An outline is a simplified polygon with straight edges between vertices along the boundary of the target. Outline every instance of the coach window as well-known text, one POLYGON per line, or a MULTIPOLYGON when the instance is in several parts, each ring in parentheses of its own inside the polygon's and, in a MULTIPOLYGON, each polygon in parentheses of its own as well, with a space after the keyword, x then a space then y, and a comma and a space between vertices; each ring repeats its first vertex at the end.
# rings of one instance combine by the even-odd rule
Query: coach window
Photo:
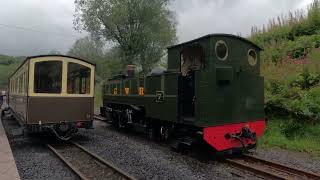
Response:
POLYGON ((91 73, 91 69, 85 66, 79 64, 73 63, 68 63, 68 71, 67 90, 68 94, 90 94, 90 85, 91 73))
POLYGON ((23 87, 22 89, 23 85, 23 80, 21 75, 20 74, 19 81, 19 92, 17 93, 22 94, 22 93, 23 87))
POLYGON ((12 95, 13 91, 13 80, 11 78, 10 83, 10 92, 12 95))
POLYGON ((34 87, 34 92, 37 93, 52 93, 57 94, 61 93, 62 81, 62 62, 58 61, 46 61, 42 62, 39 62, 35 63, 34 87))
POLYGON ((25 83, 24 92, 27 93, 27 88, 28 82, 27 78, 28 78, 26 71, 25 74, 25 83))
POLYGON ((15 83, 15 93, 18 94, 19 90, 18 92, 19 89, 18 78, 16 78, 15 83))

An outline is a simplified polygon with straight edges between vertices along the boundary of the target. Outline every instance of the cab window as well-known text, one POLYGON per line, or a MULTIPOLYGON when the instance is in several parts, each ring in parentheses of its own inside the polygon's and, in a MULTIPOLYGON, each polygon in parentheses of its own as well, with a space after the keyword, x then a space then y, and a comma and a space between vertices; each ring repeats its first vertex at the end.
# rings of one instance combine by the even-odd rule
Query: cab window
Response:
POLYGON ((91 69, 85 66, 79 64, 73 63, 68 63, 68 71, 67 90, 68 94, 90 94, 90 87, 91 73, 91 69))
POLYGON ((60 61, 45 61, 43 62, 39 62, 35 63, 35 68, 34 73, 35 71, 34 80, 34 92, 37 93, 52 93, 56 94, 61 93, 62 81, 62 62, 60 61))
POLYGON ((215 48, 215 52, 218 59, 222 61, 225 61, 227 59, 228 55, 228 49, 227 45, 224 41, 220 40, 217 42, 216 43, 215 48))
POLYGON ((198 70, 202 68, 203 66, 203 50, 201 46, 199 45, 195 45, 197 46, 193 46, 185 47, 182 51, 180 56, 181 68, 181 72, 184 77, 189 71, 198 70))

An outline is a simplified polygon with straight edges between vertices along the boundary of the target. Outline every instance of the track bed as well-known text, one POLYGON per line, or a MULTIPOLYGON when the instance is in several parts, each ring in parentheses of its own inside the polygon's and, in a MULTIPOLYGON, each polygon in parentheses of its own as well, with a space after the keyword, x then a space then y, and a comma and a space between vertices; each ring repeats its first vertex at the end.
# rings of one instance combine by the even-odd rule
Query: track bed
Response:
POLYGON ((90 152, 81 146, 75 143, 67 143, 65 144, 48 144, 47 146, 65 163, 82 179, 111 179, 126 180, 130 180, 135 179, 129 175, 125 172, 119 169, 110 163, 100 158, 96 155, 90 152))
POLYGON ((315 179, 320 180, 320 174, 316 174, 302 170, 294 168, 289 167, 281 164, 270 161, 253 156, 249 155, 242 155, 242 158, 232 159, 226 159, 226 162, 238 168, 240 168, 254 173, 260 175, 269 179, 315 179))

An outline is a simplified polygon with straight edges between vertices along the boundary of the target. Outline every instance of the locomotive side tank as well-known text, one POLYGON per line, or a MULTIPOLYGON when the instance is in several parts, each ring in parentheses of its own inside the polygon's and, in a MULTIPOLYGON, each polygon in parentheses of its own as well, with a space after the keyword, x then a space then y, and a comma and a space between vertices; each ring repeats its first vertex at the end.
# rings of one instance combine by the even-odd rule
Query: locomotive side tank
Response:
POLYGON ((53 133, 59 138, 63 140, 68 140, 80 128, 91 128, 93 119, 95 65, 84 60, 72 57, 60 55, 43 55, 39 56, 28 57, 16 71, 12 75, 9 79, 9 108, 15 118, 27 129, 31 132, 49 131, 53 133))
POLYGON ((198 136, 218 151, 242 148, 251 148, 255 146, 258 138, 262 135, 265 128, 264 109, 264 81, 260 74, 260 54, 261 48, 246 39, 237 36, 226 34, 212 34, 188 42, 173 46, 168 48, 168 70, 163 72, 152 74, 146 77, 136 77, 121 75, 109 79, 104 88, 104 99, 101 114, 109 117, 117 127, 134 127, 138 124, 146 128, 148 133, 152 136, 159 136, 165 139, 172 137, 178 137, 183 144, 191 144, 198 136))

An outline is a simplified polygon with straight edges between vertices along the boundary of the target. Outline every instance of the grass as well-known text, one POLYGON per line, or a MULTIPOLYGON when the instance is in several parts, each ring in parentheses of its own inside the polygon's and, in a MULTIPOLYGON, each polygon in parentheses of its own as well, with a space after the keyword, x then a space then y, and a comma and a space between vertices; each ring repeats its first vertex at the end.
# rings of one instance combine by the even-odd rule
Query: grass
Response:
POLYGON ((300 152, 304 152, 320 157, 320 125, 310 126, 312 125, 304 125, 300 128, 295 130, 294 135, 289 136, 284 133, 285 129, 288 127, 288 123, 290 123, 290 120, 286 120, 277 118, 273 118, 268 121, 266 132, 263 137, 259 141, 260 146, 268 148, 273 147, 278 147, 284 149, 296 151, 300 152))

